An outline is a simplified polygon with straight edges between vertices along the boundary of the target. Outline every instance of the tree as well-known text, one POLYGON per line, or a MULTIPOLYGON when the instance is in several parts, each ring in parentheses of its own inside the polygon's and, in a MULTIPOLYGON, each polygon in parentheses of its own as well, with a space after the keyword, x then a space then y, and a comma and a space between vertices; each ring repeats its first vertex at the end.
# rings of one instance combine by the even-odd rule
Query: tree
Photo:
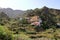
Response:
POLYGON ((8 29, 8 28, 4 26, 1 26, 0 24, 0 40, 12 40, 12 38, 13 38, 11 33, 13 33, 9 30, 8 29))
POLYGON ((9 19, 9 17, 7 16, 8 15, 3 12, 1 12, 0 15, 0 24, 3 25, 7 23, 9 19))

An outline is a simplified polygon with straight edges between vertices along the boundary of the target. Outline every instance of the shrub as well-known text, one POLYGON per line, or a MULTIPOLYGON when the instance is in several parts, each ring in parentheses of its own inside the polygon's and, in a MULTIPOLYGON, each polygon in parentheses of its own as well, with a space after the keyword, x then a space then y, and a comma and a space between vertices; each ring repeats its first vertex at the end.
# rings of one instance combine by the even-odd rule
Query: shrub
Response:
POLYGON ((13 40, 32 40, 32 39, 28 37, 30 36, 28 36, 23 33, 19 34, 17 34, 15 35, 15 39, 13 40))
POLYGON ((13 40, 12 37, 13 39, 12 35, 12 32, 8 30, 8 28, 4 26, 0 26, 0 39, 3 40, 13 40))

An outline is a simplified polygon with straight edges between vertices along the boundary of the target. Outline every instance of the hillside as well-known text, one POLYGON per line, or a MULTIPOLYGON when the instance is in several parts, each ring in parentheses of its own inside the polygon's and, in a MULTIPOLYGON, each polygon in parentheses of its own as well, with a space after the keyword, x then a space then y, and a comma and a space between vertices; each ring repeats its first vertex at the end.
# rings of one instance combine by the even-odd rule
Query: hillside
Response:
POLYGON ((24 13, 24 11, 20 10, 14 10, 10 8, 0 8, 0 12, 4 12, 6 14, 11 18, 15 18, 19 16, 22 16, 24 13))
POLYGON ((37 8, 33 10, 31 9, 32 10, 27 10, 26 15, 26 17, 29 17, 37 15, 38 16, 42 19, 43 23, 45 22, 45 26, 48 26, 55 25, 56 27, 57 23, 60 23, 60 10, 58 9, 49 8, 45 6, 44 7, 40 9, 38 8, 37 8))
POLYGON ((0 38, 1 40, 17 40, 18 39, 18 40, 60 40, 60 10, 58 9, 49 8, 45 6, 41 8, 37 8, 33 10, 32 8, 31 10, 27 10, 25 12, 24 11, 22 11, 23 13, 21 13, 21 11, 20 10, 13 10, 13 9, 7 8, 7 9, 1 9, 1 11, 0 11, 0 28, 1 30, 0 30, 1 32, 0 32, 0 38), (4 31, 4 30, 7 30, 7 31, 4 31), (3 13, 2 11, 4 11, 3 13), (18 16, 19 18, 17 18, 18 16), (14 19, 15 17, 16 19, 14 19), (7 33, 8 35, 6 35, 7 33), (6 28, 6 29, 3 28, 6 28), (23 14, 21 15, 21 14, 23 14), (9 17, 11 17, 9 18, 9 17), (7 19, 9 19, 7 20, 7 19), (12 32, 10 33, 10 32, 12 32), (7 37, 7 36, 9 36, 7 37), (5 13, 6 12, 6 13, 5 13), (22 16, 23 15, 23 16, 22 16), (21 18, 20 17, 21 17, 21 18), (33 25, 32 25, 33 24, 33 25), (8 39, 7 38, 8 38, 8 39))

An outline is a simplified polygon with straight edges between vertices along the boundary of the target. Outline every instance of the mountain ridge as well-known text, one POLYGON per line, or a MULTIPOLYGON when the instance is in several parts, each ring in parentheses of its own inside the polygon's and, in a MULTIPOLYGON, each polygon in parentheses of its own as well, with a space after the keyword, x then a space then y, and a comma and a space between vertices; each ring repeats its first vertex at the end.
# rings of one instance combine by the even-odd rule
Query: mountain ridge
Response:
POLYGON ((11 18, 16 18, 16 17, 24 14, 24 11, 20 10, 14 10, 10 8, 0 8, 0 12, 4 12, 6 14, 11 18))

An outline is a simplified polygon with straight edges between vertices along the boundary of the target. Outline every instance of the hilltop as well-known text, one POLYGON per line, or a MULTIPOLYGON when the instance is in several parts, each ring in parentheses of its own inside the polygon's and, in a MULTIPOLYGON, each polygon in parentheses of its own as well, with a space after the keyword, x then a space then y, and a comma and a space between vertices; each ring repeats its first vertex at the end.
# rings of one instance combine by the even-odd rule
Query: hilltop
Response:
POLYGON ((22 16, 24 13, 24 11, 22 10, 14 10, 10 8, 0 8, 0 12, 4 12, 6 14, 11 18, 14 18, 22 16))

